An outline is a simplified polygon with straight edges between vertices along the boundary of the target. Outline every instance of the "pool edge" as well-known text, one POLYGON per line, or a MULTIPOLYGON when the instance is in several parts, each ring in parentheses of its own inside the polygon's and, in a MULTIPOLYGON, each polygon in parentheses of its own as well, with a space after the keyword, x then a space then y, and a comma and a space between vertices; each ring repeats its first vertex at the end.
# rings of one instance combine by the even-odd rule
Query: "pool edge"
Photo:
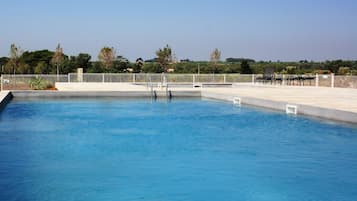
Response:
MULTIPOLYGON (((241 96, 243 106, 244 105, 249 105, 285 112, 287 104, 295 104, 298 108, 298 115, 304 115, 333 121, 357 124, 357 113, 333 109, 334 108, 325 108, 308 105, 290 103, 288 102, 275 101, 266 99, 247 97, 241 96)), ((3 107, 10 101, 12 97, 29 98, 37 97, 38 98, 95 98, 106 97, 129 98, 149 98, 153 95, 148 91, 70 91, 12 91, 7 93, 7 96, 1 102, 1 107, 3 107)), ((172 97, 193 97, 213 99, 228 102, 232 102, 235 95, 231 95, 203 91, 176 91, 172 90, 172 97)), ((167 98, 167 95, 165 91, 157 91, 157 98, 167 98)))
MULTIPOLYGON (((242 105, 250 105, 264 108, 271 109, 282 112, 286 112, 286 105, 291 104, 296 105, 298 109, 297 115, 302 115, 314 117, 329 120, 348 123, 357 124, 357 113, 340 110, 329 108, 325 108, 307 105, 301 104, 297 104, 286 102, 269 100, 265 99, 256 98, 240 96, 242 105)), ((208 92, 202 92, 202 98, 214 99, 233 103, 233 98, 237 96, 224 94, 208 92)))
MULTIPOLYGON (((13 96, 16 98, 98 98, 103 97, 124 98, 152 98, 154 95, 149 91, 12 91, 13 96)), ((171 97, 201 97, 201 91, 171 91, 171 97)), ((156 91, 155 96, 158 98, 170 98, 166 91, 160 91, 156 91)))

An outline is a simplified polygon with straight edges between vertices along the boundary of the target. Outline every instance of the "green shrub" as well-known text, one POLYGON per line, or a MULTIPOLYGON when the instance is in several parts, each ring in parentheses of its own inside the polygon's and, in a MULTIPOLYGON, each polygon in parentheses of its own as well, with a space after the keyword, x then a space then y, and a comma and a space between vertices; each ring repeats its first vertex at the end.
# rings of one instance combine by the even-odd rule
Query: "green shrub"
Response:
POLYGON ((29 84, 31 88, 31 89, 38 90, 43 90, 49 88, 53 87, 52 86, 52 84, 45 80, 40 77, 35 77, 37 78, 34 78, 30 80, 29 84))

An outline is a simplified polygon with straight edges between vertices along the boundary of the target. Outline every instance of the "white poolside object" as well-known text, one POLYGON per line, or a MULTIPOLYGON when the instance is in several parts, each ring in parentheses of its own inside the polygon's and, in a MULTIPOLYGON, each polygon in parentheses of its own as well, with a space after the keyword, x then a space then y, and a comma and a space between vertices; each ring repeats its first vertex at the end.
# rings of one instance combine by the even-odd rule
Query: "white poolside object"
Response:
POLYGON ((234 97, 233 100, 233 104, 236 105, 241 106, 241 98, 239 97, 234 97))
POLYGON ((286 107, 286 114, 292 114, 297 115, 298 111, 298 106, 296 105, 287 104, 286 107))

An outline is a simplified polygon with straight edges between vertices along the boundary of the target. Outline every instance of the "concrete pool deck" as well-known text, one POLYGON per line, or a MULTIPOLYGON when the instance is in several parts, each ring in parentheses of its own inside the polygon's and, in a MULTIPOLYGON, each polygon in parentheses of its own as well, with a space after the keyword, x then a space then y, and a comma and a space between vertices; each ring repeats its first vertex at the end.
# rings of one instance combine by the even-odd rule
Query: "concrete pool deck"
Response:
MULTIPOLYGON (((298 114, 306 115, 328 119, 338 121, 348 122, 357 124, 357 89, 338 88, 287 86, 256 85, 250 84, 237 84, 232 87, 213 87, 205 88, 181 87, 169 88, 173 97, 199 97, 227 101, 232 102, 234 97, 239 97, 242 104, 268 108, 285 112, 287 103, 298 107, 298 114)), ((148 86, 128 83, 55 83, 59 91, 12 91, 13 97, 99 97, 103 96, 108 97, 148 97, 152 96, 151 90, 148 86)), ((155 88, 154 89, 158 97, 167 97, 166 88, 155 88)))
POLYGON ((207 93, 215 93, 221 95, 227 95, 234 96, 247 97, 268 100, 280 102, 285 102, 293 104, 297 104, 313 106, 317 107, 330 108, 357 113, 357 89, 334 88, 330 88, 300 87, 276 87, 248 86, 237 86, 239 87, 229 88, 213 89, 207 88, 202 90, 202 92, 207 93))
POLYGON ((232 88, 222 88, 218 89, 214 88, 210 88, 202 89, 202 97, 217 99, 221 100, 232 101, 234 97, 240 97, 242 104, 264 107, 281 111, 285 111, 287 104, 297 106, 298 114, 307 115, 327 119, 353 123, 357 123, 357 89, 333 88, 298 87, 254 86, 240 85, 232 88))

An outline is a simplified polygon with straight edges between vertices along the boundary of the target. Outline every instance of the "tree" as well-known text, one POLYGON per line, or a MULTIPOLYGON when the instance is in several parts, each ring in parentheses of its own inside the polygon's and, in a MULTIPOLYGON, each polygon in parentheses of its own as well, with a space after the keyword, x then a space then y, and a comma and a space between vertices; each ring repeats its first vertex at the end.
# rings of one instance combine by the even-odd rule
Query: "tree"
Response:
POLYGON ((211 53, 210 60, 213 64, 213 67, 211 71, 213 73, 218 73, 218 69, 217 64, 220 60, 221 56, 221 53, 217 48, 211 53))
POLYGON ((81 53, 76 57, 75 61, 76 59, 76 65, 81 68, 83 68, 84 72, 88 72, 86 71, 90 68, 91 64, 90 62, 91 58, 91 55, 90 55, 86 53, 81 53))
POLYGON ((31 71, 31 67, 27 64, 23 62, 20 62, 18 68, 18 72, 21 74, 29 74, 33 73, 31 71))
POLYGON ((241 73, 244 74, 252 74, 252 69, 251 69, 249 64, 247 60, 243 60, 241 63, 241 73))
POLYGON ((5 57, 1 57, 0 60, 0 74, 3 74, 5 71, 5 65, 8 63, 9 59, 10 58, 5 57))
POLYGON ((123 73, 128 71, 126 70, 130 67, 130 63, 128 59, 124 57, 119 55, 120 56, 117 56, 113 63, 113 67, 112 68, 109 72, 118 73, 123 73))
POLYGON ((45 72, 47 67, 45 62, 42 61, 38 63, 35 68, 34 71, 35 74, 41 74, 45 72))
POLYGON ((168 66, 172 61, 172 51, 171 47, 168 46, 170 45, 166 45, 165 47, 161 49, 161 48, 157 51, 156 52, 157 58, 158 56, 157 60, 160 65, 165 72, 167 72, 168 66))
POLYGON ((142 72, 147 73, 160 73, 164 72, 164 70, 161 65, 157 63, 149 62, 150 63, 145 63, 142 69, 142 72))
POLYGON ((244 61, 246 61, 250 63, 254 63, 255 61, 255 60, 247 58, 228 58, 227 57, 226 62, 231 63, 240 63, 244 61))
POLYGON ((351 75, 351 69, 348 67, 340 67, 338 71, 338 75, 351 75))
POLYGON ((144 64, 144 62, 142 58, 140 58, 136 59, 136 60, 133 71, 135 73, 140 73, 144 64))
POLYGON ((102 65, 103 66, 100 62, 99 62, 93 62, 87 71, 89 73, 102 73, 103 71, 102 65))
POLYGON ((347 67, 352 66, 352 63, 351 63, 347 61, 339 60, 336 60, 332 61, 328 61, 324 62, 327 64, 325 64, 328 70, 329 70, 333 73, 337 74, 340 67, 347 67))
POLYGON ((61 66, 64 62, 64 55, 63 50, 60 45, 59 43, 58 46, 57 45, 56 50, 52 58, 51 63, 56 66, 56 73, 58 77, 59 74, 59 70, 60 64, 61 66))
POLYGON ((6 64, 9 60, 9 58, 7 57, 1 57, 0 60, 0 64, 1 66, 6 64))
POLYGON ((98 56, 99 61, 104 65, 104 67, 108 69, 113 66, 113 63, 115 59, 115 51, 113 47, 111 48, 107 47, 103 47, 100 51, 100 52, 98 56))
POLYGON ((211 58, 210 56, 211 62, 212 62, 216 65, 220 60, 221 56, 221 52, 216 48, 211 54, 211 58))
POLYGON ((43 63, 45 67, 41 69, 43 70, 40 72, 37 71, 37 73, 42 74, 46 74, 52 72, 56 72, 55 66, 53 66, 54 68, 52 71, 51 66, 52 68, 51 61, 53 57, 54 53, 54 52, 47 50, 36 50, 38 51, 29 52, 31 51, 26 51, 22 54, 21 59, 21 61, 27 64, 31 67, 30 70, 31 73, 34 73, 37 66, 38 64, 42 62, 43 63))
POLYGON ((91 67, 92 67, 92 63, 90 61, 91 57, 89 54, 85 53, 81 53, 76 56, 65 57, 65 61, 63 65, 62 72, 63 73, 68 73, 75 72, 77 68, 83 68, 83 72, 88 72, 91 67))
POLYGON ((62 73, 66 74, 68 73, 75 72, 76 68, 80 68, 80 67, 77 63, 76 58, 78 57, 74 56, 68 56, 70 57, 66 57, 63 67, 61 70, 62 70, 62 73))
POLYGON ((20 59, 23 53, 23 52, 19 46, 18 48, 15 44, 11 44, 10 51, 10 58, 8 63, 13 69, 13 73, 16 74, 16 70, 19 66, 20 62, 20 59))

